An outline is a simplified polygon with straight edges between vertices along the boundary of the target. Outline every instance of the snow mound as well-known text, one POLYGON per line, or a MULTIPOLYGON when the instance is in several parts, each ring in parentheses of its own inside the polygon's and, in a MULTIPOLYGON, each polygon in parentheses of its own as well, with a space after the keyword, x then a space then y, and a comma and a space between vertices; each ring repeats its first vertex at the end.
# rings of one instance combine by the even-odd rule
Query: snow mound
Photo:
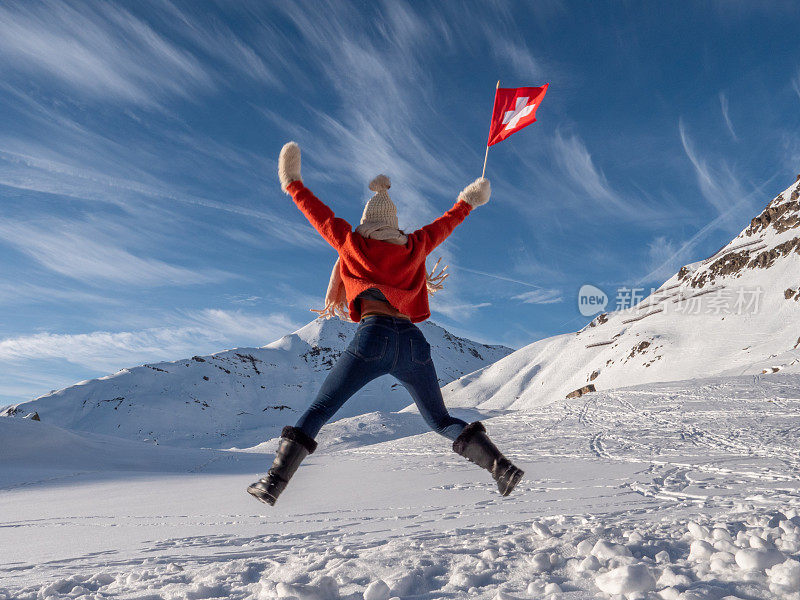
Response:
POLYGON ((655 589, 656 582, 647 565, 640 563, 618 567, 596 577, 595 582, 598 588, 602 591, 611 594, 621 594, 629 596, 635 593, 643 593, 655 589))

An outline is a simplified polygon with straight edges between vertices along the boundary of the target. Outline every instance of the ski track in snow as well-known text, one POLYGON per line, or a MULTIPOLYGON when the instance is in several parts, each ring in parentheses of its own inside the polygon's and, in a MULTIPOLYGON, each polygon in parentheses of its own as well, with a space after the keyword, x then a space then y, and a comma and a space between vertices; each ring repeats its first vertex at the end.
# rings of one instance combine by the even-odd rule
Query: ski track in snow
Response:
MULTIPOLYGON (((296 598, 300 600, 441 598, 577 600, 591 597, 659 600, 800 598, 800 376, 778 374, 659 384, 589 394, 526 412, 501 412, 484 421, 496 444, 527 472, 512 496, 501 499, 487 473, 449 451, 449 442, 431 432, 391 439, 397 431, 383 432, 365 415, 366 432, 352 448, 335 441, 359 427, 357 416, 327 425, 326 439, 332 442, 307 459, 274 509, 256 503, 243 492, 254 472, 267 467, 272 455, 233 453, 228 473, 222 455, 199 458, 194 473, 132 473, 69 469, 31 472, 25 482, 6 475, 10 466, 0 463, 0 598, 120 598, 144 600, 188 598, 296 598), (218 472, 203 471, 210 462, 218 472)), ((403 425, 421 432, 421 425, 403 425)))

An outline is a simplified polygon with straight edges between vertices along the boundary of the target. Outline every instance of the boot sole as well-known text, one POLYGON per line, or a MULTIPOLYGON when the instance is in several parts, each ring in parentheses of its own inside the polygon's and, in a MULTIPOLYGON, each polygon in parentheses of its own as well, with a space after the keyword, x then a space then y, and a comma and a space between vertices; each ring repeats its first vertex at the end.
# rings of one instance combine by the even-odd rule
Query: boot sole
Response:
POLYGON ((520 481, 525 472, 517 468, 510 478, 506 485, 505 489, 500 494, 504 497, 509 495, 520 481))
POLYGON ((265 493, 260 489, 253 486, 249 486, 246 491, 255 498, 260 501, 273 507, 277 499, 272 496, 265 493))

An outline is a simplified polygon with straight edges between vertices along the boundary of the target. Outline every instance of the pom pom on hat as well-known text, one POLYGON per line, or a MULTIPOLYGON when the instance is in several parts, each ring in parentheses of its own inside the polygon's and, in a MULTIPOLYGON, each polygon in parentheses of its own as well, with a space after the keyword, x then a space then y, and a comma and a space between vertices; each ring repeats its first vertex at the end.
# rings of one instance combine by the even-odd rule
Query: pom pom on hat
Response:
POLYGON ((391 186, 390 179, 385 175, 381 174, 377 176, 370 182, 369 187, 370 190, 376 192, 384 191, 389 190, 391 186))
POLYGON ((368 223, 374 226, 390 227, 396 229, 398 228, 397 211, 387 192, 391 185, 389 178, 385 175, 380 174, 369 183, 369 189, 375 192, 374 196, 368 201, 364 209, 361 221, 362 225, 368 223))

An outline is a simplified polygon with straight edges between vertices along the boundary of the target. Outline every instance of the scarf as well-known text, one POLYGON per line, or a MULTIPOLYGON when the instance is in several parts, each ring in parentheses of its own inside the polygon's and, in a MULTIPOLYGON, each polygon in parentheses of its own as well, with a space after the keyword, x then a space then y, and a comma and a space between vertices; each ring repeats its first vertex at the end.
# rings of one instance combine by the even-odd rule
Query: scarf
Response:
MULTIPOLYGON (((325 305, 323 309, 311 309, 311 311, 317 313, 319 318, 329 319, 335 316, 344 321, 352 322, 349 315, 349 309, 345 289, 340 270, 340 258, 337 259, 333 266, 325 297, 325 305)), ((375 239, 399 245, 405 245, 408 239, 406 235, 398 229, 381 224, 367 222, 358 226, 355 231, 364 238, 375 239)), ((433 294, 443 288, 443 282, 450 274, 446 272, 447 266, 441 269, 437 275, 436 271, 441 261, 440 257, 431 271, 426 273, 426 285, 429 293, 433 294)))

